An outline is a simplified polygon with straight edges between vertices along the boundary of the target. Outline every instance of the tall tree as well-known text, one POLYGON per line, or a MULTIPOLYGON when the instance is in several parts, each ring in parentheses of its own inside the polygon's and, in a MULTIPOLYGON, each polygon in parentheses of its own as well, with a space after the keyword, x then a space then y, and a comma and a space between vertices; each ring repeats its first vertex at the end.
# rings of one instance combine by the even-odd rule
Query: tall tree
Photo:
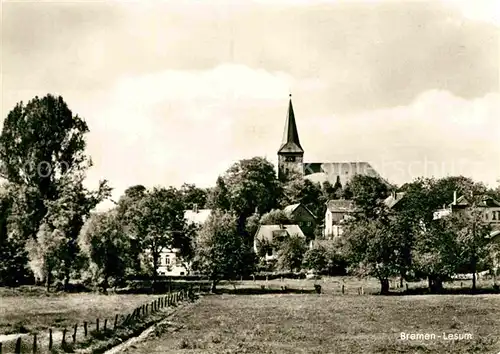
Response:
POLYGON ((231 209, 235 211, 239 217, 238 228, 240 234, 245 234, 245 220, 255 212, 262 214, 269 211, 277 206, 278 198, 280 194, 280 188, 273 165, 269 161, 264 158, 258 157, 241 160, 230 167, 224 175, 224 181, 228 191, 228 197, 231 209))
POLYGON ((106 212, 93 214, 86 222, 80 233, 78 240, 79 246, 85 256, 89 261, 89 269, 92 282, 96 285, 101 285, 105 292, 111 282, 116 284, 125 276, 127 269, 130 265, 130 240, 127 236, 123 224, 121 223, 115 210, 106 212))
POLYGON ((378 219, 362 219, 354 221, 347 226, 343 236, 346 240, 345 247, 345 252, 350 262, 351 270, 361 276, 371 276, 375 277, 380 281, 381 289, 381 294, 387 294, 389 291, 389 278, 398 274, 399 268, 399 259, 398 255, 399 247, 399 241, 397 236, 393 233, 384 220, 378 219))
POLYGON ((221 210, 215 210, 204 224, 196 237, 196 252, 193 265, 192 267, 208 277, 212 283, 212 291, 215 291, 218 283, 223 279, 229 279, 248 274, 253 271, 255 263, 255 257, 250 246, 242 239, 238 233, 238 217, 231 213, 225 212, 221 210))
POLYGON ((283 270, 287 270, 292 272, 296 271, 300 271, 303 262, 304 256, 307 250, 307 246, 305 238, 298 235, 291 235, 276 243, 273 248, 278 250, 277 253, 277 265, 278 269, 283 270))
POLYGON ((58 198, 58 180, 63 176, 91 165, 90 159, 84 154, 86 144, 85 135, 89 130, 85 121, 72 113, 62 98, 48 95, 42 98, 35 97, 25 105, 21 101, 12 109, 5 120, 0 138, 0 146, 1 174, 10 182, 35 188, 39 196, 29 203, 34 209, 28 212, 32 214, 33 227, 29 232, 34 237, 47 210, 43 200, 54 200, 58 198))
POLYGON ((186 257, 192 254, 191 242, 192 229, 186 222, 184 218, 184 206, 181 192, 173 187, 165 188, 160 188, 156 187, 146 193, 146 194, 139 202, 134 205, 134 210, 132 220, 134 231, 139 242, 142 251, 149 255, 153 268, 152 270, 153 282, 155 282, 158 275, 159 260, 161 252, 165 249, 179 249, 179 257, 186 257))

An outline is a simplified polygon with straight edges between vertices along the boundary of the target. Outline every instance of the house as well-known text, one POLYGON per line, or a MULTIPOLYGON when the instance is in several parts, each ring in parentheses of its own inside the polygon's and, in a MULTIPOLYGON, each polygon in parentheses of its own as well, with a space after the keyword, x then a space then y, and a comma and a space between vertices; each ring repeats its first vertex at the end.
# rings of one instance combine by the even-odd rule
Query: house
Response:
POLYGON ((317 182, 321 184, 328 180, 333 186, 338 180, 343 187, 356 175, 364 175, 374 177, 381 177, 369 163, 356 161, 348 162, 304 162, 304 150, 300 143, 297 125, 291 98, 291 94, 290 97, 287 115, 286 115, 284 132, 281 144, 278 150, 278 176, 281 177, 292 171, 296 172, 313 182, 317 182))
POLYGON ((294 223, 298 225, 309 240, 313 238, 316 225, 316 218, 314 215, 307 207, 300 203, 290 205, 284 208, 283 210, 294 223))
MULTIPOLYGON (((179 253, 179 249, 164 248, 160 254, 160 264, 158 268, 158 274, 169 276, 183 276, 189 274, 189 265, 184 262, 178 255, 179 253)), ((194 224, 200 226, 207 220, 211 213, 211 209, 198 209, 197 204, 194 204, 192 209, 184 211, 184 218, 188 224, 194 224)))
POLYGON ((272 243, 293 235, 297 235, 306 239, 305 235, 299 226, 295 224, 291 225, 260 225, 255 235, 254 240, 254 250, 256 254, 259 254, 259 248, 263 244, 267 245, 267 251, 264 258, 267 261, 275 260, 276 258, 277 250, 272 247, 272 243))
POLYGON ((325 237, 330 239, 341 236, 343 232, 343 224, 357 213, 360 211, 353 201, 349 200, 339 199, 334 200, 330 200, 326 203, 327 207, 325 215, 325 226, 324 233, 325 237))
MULTIPOLYGON (((500 202, 488 196, 483 196, 477 203, 475 207, 482 211, 483 221, 490 224, 494 230, 500 229, 500 202)), ((453 202, 434 212, 432 217, 436 220, 444 217, 453 213, 462 212, 467 212, 473 204, 464 196, 457 198, 457 194, 458 193, 454 192, 454 197, 453 202)))

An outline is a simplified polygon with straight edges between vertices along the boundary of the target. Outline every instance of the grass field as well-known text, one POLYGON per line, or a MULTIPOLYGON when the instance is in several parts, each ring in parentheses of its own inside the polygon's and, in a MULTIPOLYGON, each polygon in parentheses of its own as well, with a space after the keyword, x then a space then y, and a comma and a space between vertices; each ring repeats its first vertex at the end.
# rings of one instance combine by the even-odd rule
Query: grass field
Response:
POLYGON ((500 326, 500 295, 478 295, 474 296, 460 295, 385 296, 353 295, 340 296, 308 294, 287 294, 283 295, 209 295, 202 298, 198 304, 182 309, 171 319, 172 324, 158 332, 157 337, 128 349, 126 353, 148 354, 155 353, 342 353, 498 353, 500 349, 498 330, 500 326), (401 332, 435 335, 436 339, 422 340, 400 340, 401 332), (452 341, 438 338, 444 334, 471 334, 473 338, 452 341))
POLYGON ((103 322, 106 317, 110 322, 116 314, 124 314, 131 311, 138 306, 151 301, 155 297, 148 295, 102 295, 90 293, 66 294, 46 294, 43 290, 36 288, 30 292, 23 292, 0 288, 0 334, 44 331, 50 328, 70 328, 76 323, 82 323, 86 321, 93 324, 99 318, 103 322))

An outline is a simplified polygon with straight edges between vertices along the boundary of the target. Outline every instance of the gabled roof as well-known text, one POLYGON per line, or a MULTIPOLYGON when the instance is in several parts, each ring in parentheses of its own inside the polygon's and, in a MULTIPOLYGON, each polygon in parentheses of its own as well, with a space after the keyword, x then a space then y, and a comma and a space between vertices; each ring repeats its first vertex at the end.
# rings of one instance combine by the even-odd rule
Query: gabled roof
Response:
POLYGON ((384 204, 389 208, 392 208, 402 200, 405 194, 404 192, 397 192, 399 193, 394 193, 392 194, 384 200, 384 204))
POLYGON ((194 224, 198 225, 201 225, 206 222, 212 211, 212 209, 199 209, 196 211, 191 210, 185 210, 184 213, 184 218, 188 221, 186 222, 194 224))
POLYGON ((316 216, 304 205, 300 203, 296 203, 296 204, 289 205, 284 208, 283 211, 289 215, 293 214, 294 211, 300 206, 301 206, 314 218, 316 218, 316 216))
POLYGON ((272 241, 273 237, 273 233, 277 231, 286 231, 289 236, 296 235, 305 238, 304 234, 299 226, 295 224, 290 225, 260 225, 255 235, 256 239, 262 240, 264 239, 268 241, 272 241))
MULTIPOLYGON (((479 207, 500 207, 500 202, 496 200, 489 196, 483 196, 479 203, 476 205, 479 207)), ((449 206, 469 206, 470 204, 469 202, 465 196, 460 196, 456 201, 456 203, 450 203, 449 206)))
POLYGON ((291 98, 291 94, 289 104, 285 125, 282 142, 280 147, 277 153, 305 153, 299 141, 298 130, 296 124, 291 98))
POLYGON ((331 212, 340 212, 349 213, 358 212, 359 208, 357 207, 353 201, 349 200, 339 199, 335 199, 337 200, 329 200, 327 203, 327 209, 331 212))

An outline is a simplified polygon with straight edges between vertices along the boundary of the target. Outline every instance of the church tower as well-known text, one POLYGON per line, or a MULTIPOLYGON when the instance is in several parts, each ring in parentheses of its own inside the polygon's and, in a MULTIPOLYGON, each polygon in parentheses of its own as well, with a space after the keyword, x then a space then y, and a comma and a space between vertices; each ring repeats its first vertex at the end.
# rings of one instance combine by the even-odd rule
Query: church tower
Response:
POLYGON ((284 177, 288 171, 295 171, 301 174, 304 174, 303 165, 303 159, 304 151, 300 144, 293 108, 290 94, 289 106, 286 118, 284 132, 282 142, 278 152, 278 176, 280 179, 284 177))

